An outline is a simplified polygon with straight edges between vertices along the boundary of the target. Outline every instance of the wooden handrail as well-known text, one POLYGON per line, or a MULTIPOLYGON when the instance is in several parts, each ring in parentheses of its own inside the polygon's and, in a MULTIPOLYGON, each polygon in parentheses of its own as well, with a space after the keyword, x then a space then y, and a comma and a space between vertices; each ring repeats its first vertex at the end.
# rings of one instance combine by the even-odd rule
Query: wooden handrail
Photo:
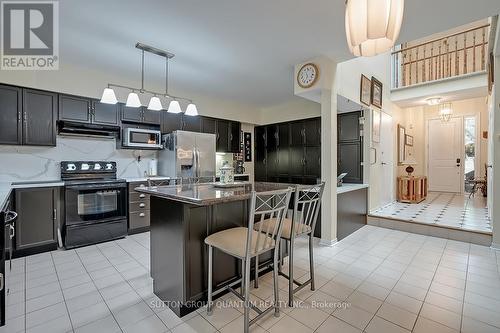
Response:
MULTIPOLYGON (((464 49, 465 48, 459 48, 459 49, 455 51, 455 49, 452 50, 447 52, 435 54, 436 55, 426 57, 424 58, 420 58, 417 60, 413 60, 410 62, 405 62, 401 63, 402 66, 415 63, 417 62, 421 62, 427 60, 437 57, 446 55, 450 53, 461 52, 459 51, 464 51, 464 49)), ((475 46, 467 46, 465 49, 466 50, 480 47, 484 45, 484 46, 488 45, 488 44, 487 40, 485 43, 476 44, 475 46)))
POLYGON ((456 36, 470 32, 482 29, 487 27, 491 27, 489 23, 478 27, 468 29, 463 31, 448 35, 444 37, 438 38, 425 42, 412 46, 399 50, 394 51, 391 53, 392 55, 406 51, 426 45, 430 44, 456 36))

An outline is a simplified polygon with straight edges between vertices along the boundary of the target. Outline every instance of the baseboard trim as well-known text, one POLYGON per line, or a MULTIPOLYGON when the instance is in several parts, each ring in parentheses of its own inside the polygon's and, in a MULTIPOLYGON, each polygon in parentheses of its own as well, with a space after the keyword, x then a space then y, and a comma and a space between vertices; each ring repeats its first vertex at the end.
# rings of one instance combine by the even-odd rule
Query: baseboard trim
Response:
POLYGON ((323 246, 327 246, 331 247, 332 246, 338 242, 337 239, 332 240, 320 239, 320 240, 319 244, 323 246))

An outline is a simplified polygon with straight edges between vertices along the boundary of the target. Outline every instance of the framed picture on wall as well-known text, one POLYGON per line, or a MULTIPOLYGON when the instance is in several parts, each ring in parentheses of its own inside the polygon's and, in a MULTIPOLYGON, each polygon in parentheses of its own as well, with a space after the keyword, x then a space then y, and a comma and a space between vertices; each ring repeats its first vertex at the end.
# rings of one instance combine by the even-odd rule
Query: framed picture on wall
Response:
POLYGON ((365 76, 361 74, 360 91, 360 101, 361 103, 367 105, 365 106, 370 106, 371 100, 371 80, 365 76))
POLYGON ((382 94, 383 90, 382 89, 383 87, 381 82, 374 77, 372 75, 371 82, 371 104, 379 108, 382 108, 382 94))
POLYGON ((381 111, 376 109, 372 109, 372 142, 379 143, 380 141, 381 118, 381 111))
POLYGON ((405 156, 406 150, 405 140, 406 138, 406 132, 405 127, 402 126, 398 124, 398 164, 402 164, 405 160, 406 154, 405 156))
POLYGON ((405 145, 409 146, 413 146, 413 140, 414 140, 413 136, 406 134, 405 137, 405 145))

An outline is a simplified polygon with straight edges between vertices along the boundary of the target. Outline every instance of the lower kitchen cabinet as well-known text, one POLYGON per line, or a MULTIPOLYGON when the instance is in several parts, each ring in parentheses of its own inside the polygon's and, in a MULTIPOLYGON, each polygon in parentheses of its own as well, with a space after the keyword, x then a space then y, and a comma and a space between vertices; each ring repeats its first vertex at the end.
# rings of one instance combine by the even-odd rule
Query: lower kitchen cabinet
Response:
POLYGON ((15 189, 15 211, 19 214, 15 224, 15 241, 14 256, 22 256, 57 249, 59 219, 60 221, 60 189, 57 187, 40 187, 36 188, 15 189))

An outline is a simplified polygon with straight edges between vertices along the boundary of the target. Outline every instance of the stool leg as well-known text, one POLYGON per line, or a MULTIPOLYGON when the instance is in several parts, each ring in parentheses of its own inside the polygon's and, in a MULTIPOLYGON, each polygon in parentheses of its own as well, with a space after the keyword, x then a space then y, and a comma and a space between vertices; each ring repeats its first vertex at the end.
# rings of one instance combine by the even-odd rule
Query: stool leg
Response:
POLYGON ((207 313, 208 315, 212 315, 213 311, 212 296, 212 282, 213 264, 213 260, 212 258, 213 254, 213 250, 212 246, 209 246, 209 256, 208 261, 209 259, 208 266, 208 296, 207 313))
POLYGON ((243 258, 242 262, 241 271, 241 295, 244 296, 245 290, 245 261, 243 258))
POLYGON ((249 333, 250 311, 249 287, 250 283, 250 258, 244 260, 244 264, 245 268, 244 273, 244 281, 245 279, 244 288, 244 333, 249 333))
POLYGON ((313 234, 311 233, 309 237, 309 251, 310 267, 311 287, 311 291, 314 291, 315 289, 315 285, 314 266, 313 247, 313 234))
POLYGON ((258 289, 258 282, 259 274, 258 270, 259 266, 259 257, 258 254, 255 258, 255 271, 254 284, 254 288, 258 289))
POLYGON ((279 317, 280 315, 279 302, 279 298, 278 277, 278 272, 277 267, 279 259, 280 261, 279 255, 280 251, 279 250, 279 244, 277 244, 277 245, 274 252, 273 267, 273 277, 274 297, 274 301, 275 317, 279 317))
POLYGON ((288 302, 290 307, 293 307, 293 293, 294 288, 293 279, 294 279, 293 274, 293 252, 294 250, 293 237, 288 241, 290 242, 289 251, 289 282, 289 302, 288 302))

